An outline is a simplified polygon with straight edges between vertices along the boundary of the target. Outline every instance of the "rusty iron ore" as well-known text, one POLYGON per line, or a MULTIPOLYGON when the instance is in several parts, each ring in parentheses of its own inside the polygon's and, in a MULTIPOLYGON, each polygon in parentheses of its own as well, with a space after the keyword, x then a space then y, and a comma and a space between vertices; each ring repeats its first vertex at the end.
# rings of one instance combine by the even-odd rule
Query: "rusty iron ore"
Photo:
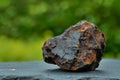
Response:
POLYGON ((65 70, 76 71, 88 71, 95 70, 99 65, 99 63, 101 60, 106 43, 105 42, 105 38, 103 33, 99 30, 97 26, 89 22, 85 21, 81 21, 69 28, 62 34, 61 35, 54 38, 50 39, 44 43, 44 45, 42 49, 43 50, 43 54, 44 60, 45 62, 58 65, 59 67, 65 70))

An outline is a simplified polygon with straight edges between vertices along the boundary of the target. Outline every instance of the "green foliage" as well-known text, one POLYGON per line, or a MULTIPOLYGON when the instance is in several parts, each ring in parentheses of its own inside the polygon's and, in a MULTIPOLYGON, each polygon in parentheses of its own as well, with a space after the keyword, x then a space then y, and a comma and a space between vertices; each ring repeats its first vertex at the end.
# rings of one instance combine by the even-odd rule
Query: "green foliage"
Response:
POLYGON ((33 41, 34 40, 25 41, 18 39, 11 39, 4 37, 6 36, 1 36, 0 39, 0 62, 3 61, 26 61, 37 60, 41 60, 43 59, 42 54, 42 50, 41 50, 43 43, 44 45, 44 41, 45 41, 52 37, 52 33, 50 31, 46 31, 44 34, 44 36, 41 40, 40 38, 33 41))
MULTIPOLYGON (((120 0, 72 0, 0 0, 0 35, 6 37, 4 41, 0 39, 0 45, 1 47, 0 52, 0 57, 3 58, 8 54, 10 53, 12 59, 9 60, 18 60, 16 61, 22 60, 26 60, 33 59, 32 56, 30 58, 23 58, 26 56, 22 56, 22 53, 29 56, 28 53, 32 55, 34 55, 31 53, 38 53, 40 49, 36 48, 35 45, 38 42, 38 45, 42 46, 43 45, 39 44, 39 40, 40 38, 40 42, 42 38, 42 43, 46 40, 42 37, 49 36, 49 34, 47 33, 46 35, 42 34, 50 31, 50 33, 53 33, 53 36, 59 35, 61 33, 67 28, 72 25, 81 20, 87 20, 96 24, 105 34, 107 42, 107 46, 105 52, 105 57, 109 57, 112 55, 113 58, 119 57, 120 37, 119 20, 120 22, 120 0), (20 59, 16 57, 12 58, 12 54, 14 57, 14 53, 15 54, 21 54, 22 58, 20 59), (32 48, 28 47, 29 46, 33 47, 34 50, 30 52, 27 50, 32 48), (22 47, 15 48, 17 47, 12 47, 16 45, 14 44, 17 44, 22 47), (25 43, 24 40, 27 41, 31 40, 32 42, 25 43), (29 49, 25 49, 27 46, 28 48, 29 49), (17 51, 16 50, 16 49, 21 49, 17 51), (1 46, 6 45, 5 47, 1 46), (9 45, 8 47, 7 45, 8 43, 9 45), (29 52, 25 52, 26 51, 27 51, 29 52)), ((7 61, 3 59, 2 61, 7 61)), ((20 57, 19 55, 15 55, 15 56, 19 56, 20 57)))

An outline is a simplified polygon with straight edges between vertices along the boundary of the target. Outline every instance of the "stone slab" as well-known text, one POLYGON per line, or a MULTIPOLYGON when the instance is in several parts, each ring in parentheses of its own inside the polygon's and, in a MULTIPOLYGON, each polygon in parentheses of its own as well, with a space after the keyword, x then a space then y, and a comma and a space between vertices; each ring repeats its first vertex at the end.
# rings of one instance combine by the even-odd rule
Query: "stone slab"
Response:
POLYGON ((50 64, 48 64, 42 61, 40 62, 14 62, 0 63, 0 80, 120 80, 120 60, 108 59, 103 59, 100 64, 100 65, 95 71, 83 72, 73 72, 65 71, 61 70, 58 66, 50 64))

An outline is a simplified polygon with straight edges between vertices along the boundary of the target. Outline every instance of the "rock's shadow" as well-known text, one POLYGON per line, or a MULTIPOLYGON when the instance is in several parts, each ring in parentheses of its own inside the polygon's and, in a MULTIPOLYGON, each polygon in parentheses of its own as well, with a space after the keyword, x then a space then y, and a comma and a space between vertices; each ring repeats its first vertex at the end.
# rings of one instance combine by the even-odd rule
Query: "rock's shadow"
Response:
POLYGON ((59 68, 55 68, 57 69, 49 69, 44 71, 47 73, 55 76, 59 76, 57 77, 62 76, 63 78, 63 75, 65 79, 66 77, 70 78, 70 80, 77 78, 75 79, 78 80, 120 80, 120 79, 106 76, 104 75, 109 73, 107 72, 102 70, 88 71, 69 71, 63 70, 59 68))
POLYGON ((86 73, 86 74, 90 73, 103 74, 107 72, 101 70, 89 71, 72 71, 64 70, 60 68, 55 68, 57 69, 48 69, 44 72, 57 73, 86 73))

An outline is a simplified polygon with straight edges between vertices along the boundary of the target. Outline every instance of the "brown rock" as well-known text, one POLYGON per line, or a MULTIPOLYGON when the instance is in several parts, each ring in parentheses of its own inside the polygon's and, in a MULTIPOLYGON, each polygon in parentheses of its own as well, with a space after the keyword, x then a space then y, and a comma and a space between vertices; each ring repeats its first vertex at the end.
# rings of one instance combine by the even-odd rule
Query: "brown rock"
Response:
POLYGON ((99 30, 97 26, 93 24, 86 21, 82 21, 80 22, 79 22, 68 29, 62 34, 61 35, 54 38, 50 39, 44 43, 44 45, 42 49, 43 50, 43 54, 44 60, 45 62, 58 65, 59 67, 66 70, 77 71, 77 70, 82 71, 95 70, 95 68, 97 68, 102 57, 105 46, 105 38, 103 33, 99 30))

